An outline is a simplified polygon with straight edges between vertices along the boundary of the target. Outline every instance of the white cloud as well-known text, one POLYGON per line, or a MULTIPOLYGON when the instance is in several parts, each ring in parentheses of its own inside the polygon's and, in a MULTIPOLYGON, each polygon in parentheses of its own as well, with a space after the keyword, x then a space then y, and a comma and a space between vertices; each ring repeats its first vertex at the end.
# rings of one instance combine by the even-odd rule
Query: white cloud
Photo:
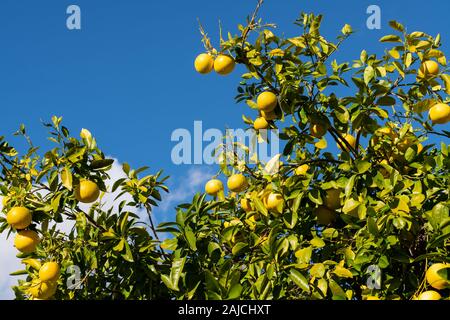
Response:
POLYGON ((195 167, 188 170, 187 175, 175 180, 176 187, 172 189, 169 193, 163 196, 163 200, 159 208, 160 211, 166 211, 171 209, 181 202, 187 200, 191 197, 197 192, 204 192, 204 183, 211 178, 212 173, 212 169, 209 167, 201 167, 195 168, 195 167))

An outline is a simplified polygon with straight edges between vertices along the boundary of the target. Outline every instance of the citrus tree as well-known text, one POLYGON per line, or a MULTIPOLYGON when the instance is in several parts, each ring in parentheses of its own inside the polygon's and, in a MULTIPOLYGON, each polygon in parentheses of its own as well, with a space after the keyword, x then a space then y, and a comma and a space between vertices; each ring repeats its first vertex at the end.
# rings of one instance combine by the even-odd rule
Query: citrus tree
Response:
POLYGON ((108 174, 114 160, 106 158, 88 130, 83 129, 79 139, 70 136, 69 130, 61 124, 62 117, 53 117, 52 123, 46 125, 50 130, 50 139, 56 146, 43 154, 35 147, 22 125, 17 134, 25 137, 29 144, 29 151, 22 156, 0 137, 0 165, 2 169, 0 184, 4 216, 0 217, 0 230, 14 237, 14 245, 25 268, 12 274, 25 276, 14 289, 17 298, 47 299, 53 297, 60 299, 146 299, 170 297, 170 292, 162 285, 161 272, 170 270, 171 264, 161 247, 151 217, 152 208, 161 198, 160 191, 167 191, 160 171, 154 175, 143 175, 144 168, 132 170, 128 164, 123 164, 124 177, 112 182, 108 174), (114 201, 103 199, 108 193, 114 192, 114 201))
MULTIPOLYGON (((49 125, 56 148, 40 156, 41 152, 31 144, 29 152, 21 157, 4 141, 1 145, 1 192, 5 198, 1 231, 11 233, 26 269, 17 273, 27 275, 15 288, 17 298, 106 299, 368 299, 448 299, 450 282, 448 274, 450 226, 449 207, 450 166, 447 124, 450 120, 450 77, 446 73, 446 58, 440 47, 440 36, 433 37, 423 32, 408 32, 402 24, 392 21, 393 33, 379 39, 387 45, 385 55, 378 56, 364 50, 353 63, 336 61, 333 55, 354 31, 346 24, 335 41, 325 40, 320 31, 322 17, 303 13, 296 22, 300 36, 289 38, 277 36, 272 26, 256 19, 261 2, 235 37, 229 33, 216 50, 201 27, 206 52, 196 58, 194 65, 199 74, 208 74, 213 70, 220 75, 232 74, 237 63, 245 69, 238 86, 237 102, 245 102, 251 110, 242 118, 249 130, 255 130, 261 142, 266 138, 265 129, 278 129, 284 149, 268 163, 248 161, 247 148, 235 143, 236 149, 220 152, 221 164, 217 173, 191 201, 177 207, 175 221, 153 225, 151 213, 166 188, 161 173, 140 177, 143 169, 133 170, 124 164, 125 178, 105 184, 112 161, 104 156, 87 130, 81 131, 81 139, 72 138, 56 116, 49 125), (119 193, 115 206, 106 207, 101 197, 111 192, 119 193), (81 271, 76 290, 68 284, 74 276, 75 265, 81 271), (58 226, 65 221, 73 221, 71 232, 62 232, 58 226), (158 233, 171 234, 161 242, 158 233)), ((19 133, 29 139, 22 127, 19 133)))

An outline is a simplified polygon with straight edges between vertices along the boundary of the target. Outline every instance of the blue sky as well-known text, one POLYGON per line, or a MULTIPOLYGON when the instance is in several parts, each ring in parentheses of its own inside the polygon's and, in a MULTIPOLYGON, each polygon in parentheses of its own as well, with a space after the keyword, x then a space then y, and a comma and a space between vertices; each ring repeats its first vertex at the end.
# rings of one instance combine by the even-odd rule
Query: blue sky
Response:
MULTIPOLYGON (((135 167, 149 165, 153 172, 161 168, 173 178, 168 182, 174 191, 169 204, 159 211, 160 218, 169 213, 177 201, 183 201, 197 189, 203 189, 204 176, 212 173, 217 169, 173 164, 170 157, 173 144, 170 140, 172 131, 178 128, 192 129, 195 120, 202 120, 204 128, 242 128, 241 114, 254 115, 244 104, 235 104, 234 98, 242 67, 238 66, 232 75, 223 77, 213 74, 201 76, 193 71, 193 60, 203 49, 198 31, 197 16, 217 46, 219 18, 225 31, 236 32, 236 28, 254 8, 256 1, 245 0, 215 1, 87 0, 58 1, 2 0, 0 4, 0 120, 0 135, 4 135, 14 144, 20 143, 11 134, 24 122, 37 145, 49 146, 39 119, 49 120, 52 115, 63 115, 65 124, 76 135, 83 128, 87 128, 94 134, 102 149, 108 154, 135 167), (81 7, 82 30, 70 31, 66 28, 66 9, 71 3, 81 7)), ((395 19, 405 24, 410 31, 421 30, 433 35, 441 32, 444 52, 449 52, 450 36, 448 18, 450 2, 442 0, 376 1, 354 0, 331 1, 327 0, 266 0, 259 15, 267 22, 277 22, 279 32, 293 37, 299 33, 292 23, 301 11, 324 13, 323 35, 334 38, 345 23, 349 23, 357 33, 351 37, 336 56, 339 61, 357 59, 363 47, 370 52, 382 53, 383 46, 377 42, 381 36, 392 31, 386 26, 389 20, 395 19), (372 4, 380 5, 382 12, 382 30, 368 30, 366 26, 366 8, 372 4)))

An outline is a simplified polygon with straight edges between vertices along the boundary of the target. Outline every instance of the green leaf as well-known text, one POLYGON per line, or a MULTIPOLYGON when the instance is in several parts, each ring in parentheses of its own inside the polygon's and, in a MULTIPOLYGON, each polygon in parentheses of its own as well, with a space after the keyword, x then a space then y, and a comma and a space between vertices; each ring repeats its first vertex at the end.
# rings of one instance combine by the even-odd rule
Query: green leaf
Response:
POLYGON ((127 241, 125 241, 125 252, 122 256, 126 261, 130 262, 134 262, 133 256, 131 250, 131 249, 127 241))
POLYGON ((262 201, 256 195, 251 198, 252 199, 252 203, 254 204, 257 211, 265 216, 268 216, 268 212, 266 207, 264 205, 262 201))
POLYGON ((337 230, 333 228, 328 228, 324 230, 323 231, 322 233, 324 238, 333 239, 333 238, 337 238, 339 234, 338 230, 337 230))
POLYGON ((308 198, 313 202, 319 205, 322 205, 323 203, 323 199, 322 201, 321 195, 318 189, 312 189, 308 194, 308 198))
POLYGON ((304 275, 297 270, 295 269, 290 269, 290 271, 289 278, 300 288, 305 291, 309 293, 310 291, 309 285, 307 280, 304 275))
POLYGON ((345 278, 353 278, 353 275, 351 271, 341 266, 337 265, 334 270, 333 273, 337 275, 338 277, 345 278))
POLYGON ((298 263, 305 264, 309 264, 311 259, 312 253, 312 249, 311 247, 307 247, 298 250, 295 252, 295 256, 298 260, 298 263))
POLYGON ((66 167, 62 170, 61 175, 61 180, 64 187, 66 188, 70 191, 72 191, 72 181, 73 183, 72 175, 70 169, 71 168, 66 167))
POLYGON ((387 35, 385 36, 384 36, 378 41, 383 42, 402 42, 400 37, 396 35, 387 35))
POLYGON ((315 263, 310 269, 310 274, 312 277, 321 278, 325 275, 325 271, 326 271, 324 264, 320 263, 315 263))
POLYGON ((404 26, 400 23, 396 21, 392 20, 393 21, 389 21, 389 25, 394 29, 400 32, 404 32, 405 30, 404 26))
POLYGON ((16 271, 9 274, 11 276, 15 276, 24 275, 28 274, 28 271, 26 270, 18 270, 20 271, 16 271))
POLYGON ((369 170, 371 167, 371 163, 365 160, 357 160, 356 162, 356 166, 359 173, 362 174, 369 170))
POLYGON ((357 208, 361 203, 359 201, 349 198, 351 199, 346 200, 342 209, 343 212, 347 214, 351 212, 353 210, 357 208))
POLYGON ((329 287, 333 295, 332 299, 335 300, 345 300, 347 299, 346 295, 344 291, 333 279, 329 279, 329 287))
POLYGON ((191 250, 195 251, 197 250, 196 243, 196 239, 195 235, 191 229, 189 228, 185 228, 185 236, 191 250))
POLYGON ((220 285, 219 283, 214 276, 209 270, 205 270, 205 278, 206 286, 208 290, 220 295, 221 289, 220 290, 220 285))
POLYGON ((99 171, 103 171, 107 169, 114 163, 114 159, 103 159, 99 160, 95 160, 91 162, 90 167, 93 170, 99 171))
POLYGON ((441 77, 441 78, 443 81, 445 85, 445 92, 450 95, 450 75, 446 74, 442 74, 441 77))
POLYGON ((179 286, 178 286, 180 278, 182 274, 186 260, 186 256, 182 258, 175 258, 173 261, 171 268, 170 274, 169 276, 165 275, 161 275, 161 278, 168 288, 175 291, 179 291, 179 286))
POLYGON ((311 240, 310 239, 310 243, 313 247, 317 248, 321 248, 325 246, 325 243, 321 238, 315 237, 311 240))
POLYGON ((243 288, 241 284, 237 283, 238 284, 233 285, 230 290, 228 294, 228 299, 238 299, 240 297, 243 290, 243 288))
POLYGON ((173 238, 171 239, 165 239, 161 244, 161 248, 165 250, 176 250, 177 248, 178 242, 177 238, 173 238))
POLYGON ((390 96, 383 96, 377 100, 376 104, 382 106, 392 106, 396 104, 396 99, 390 96))
POLYGON ((365 68, 364 75, 364 81, 366 84, 367 85, 375 76, 375 71, 373 67, 372 66, 368 66, 365 68))
POLYGON ((233 246, 232 251, 233 255, 237 255, 243 251, 248 247, 248 244, 242 242, 238 242, 237 244, 233 246))
POLYGON ((120 252, 122 251, 125 245, 125 240, 122 238, 117 245, 113 247, 113 251, 120 252))
POLYGON ((351 34, 352 32, 353 34, 353 30, 352 28, 349 24, 345 24, 343 28, 341 30, 342 34, 347 35, 351 34))

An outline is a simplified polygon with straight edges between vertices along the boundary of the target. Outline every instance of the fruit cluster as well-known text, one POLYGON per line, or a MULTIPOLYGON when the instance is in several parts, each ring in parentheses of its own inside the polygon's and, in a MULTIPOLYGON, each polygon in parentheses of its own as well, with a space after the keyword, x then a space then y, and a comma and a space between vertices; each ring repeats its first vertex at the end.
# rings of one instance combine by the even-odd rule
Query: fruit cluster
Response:
MULTIPOLYGON (((57 284, 60 274, 60 265, 55 261, 48 261, 41 265, 41 261, 32 257, 37 249, 40 242, 39 235, 32 225, 33 219, 33 214, 31 210, 24 206, 12 206, 6 216, 6 220, 10 227, 17 232, 14 241, 14 245, 26 258, 22 260, 23 263, 29 265, 38 272, 38 276, 32 280, 30 285, 27 290, 27 294, 34 299, 49 299, 57 292, 57 284)), ((88 180, 81 180, 79 184, 75 187, 73 196, 78 202, 85 203, 92 203, 96 201, 100 194, 99 188, 95 182, 88 180)), ((14 202, 14 196, 8 196, 3 198, 3 207, 8 207, 9 203, 14 202)))

